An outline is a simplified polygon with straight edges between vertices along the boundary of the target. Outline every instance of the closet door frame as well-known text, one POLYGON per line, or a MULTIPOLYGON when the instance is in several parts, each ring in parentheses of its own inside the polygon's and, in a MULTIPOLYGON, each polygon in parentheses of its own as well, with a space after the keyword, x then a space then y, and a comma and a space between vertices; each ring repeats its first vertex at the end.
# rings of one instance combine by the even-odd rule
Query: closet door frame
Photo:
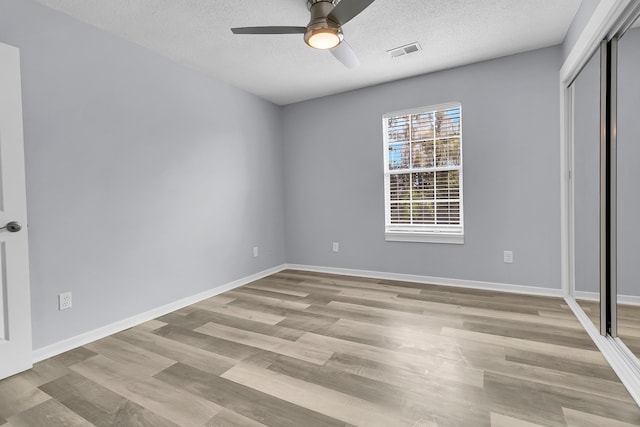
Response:
POLYGON ((610 40, 601 41, 600 47, 600 172, 600 307, 600 334, 606 336, 617 337, 617 57, 618 35, 610 40))

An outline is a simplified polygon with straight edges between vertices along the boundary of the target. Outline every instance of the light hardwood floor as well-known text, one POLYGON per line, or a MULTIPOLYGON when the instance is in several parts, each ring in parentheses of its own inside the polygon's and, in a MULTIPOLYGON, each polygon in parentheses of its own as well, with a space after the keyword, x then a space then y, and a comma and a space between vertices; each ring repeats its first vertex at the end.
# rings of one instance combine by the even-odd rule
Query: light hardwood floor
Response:
POLYGON ((33 369, 0 382, 0 426, 233 426, 367 426, 464 426, 527 427, 536 426, 617 427, 640 425, 640 411, 563 300, 287 270, 37 364, 33 369))

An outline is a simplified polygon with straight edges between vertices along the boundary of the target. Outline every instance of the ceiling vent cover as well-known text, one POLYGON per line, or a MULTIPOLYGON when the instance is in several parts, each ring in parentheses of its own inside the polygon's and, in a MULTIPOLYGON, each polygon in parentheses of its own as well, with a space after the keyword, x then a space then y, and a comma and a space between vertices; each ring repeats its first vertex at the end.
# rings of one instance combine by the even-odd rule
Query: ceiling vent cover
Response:
POLYGON ((422 51, 421 45, 417 42, 415 42, 410 44, 395 48, 387 51, 392 58, 396 58, 402 56, 422 51))

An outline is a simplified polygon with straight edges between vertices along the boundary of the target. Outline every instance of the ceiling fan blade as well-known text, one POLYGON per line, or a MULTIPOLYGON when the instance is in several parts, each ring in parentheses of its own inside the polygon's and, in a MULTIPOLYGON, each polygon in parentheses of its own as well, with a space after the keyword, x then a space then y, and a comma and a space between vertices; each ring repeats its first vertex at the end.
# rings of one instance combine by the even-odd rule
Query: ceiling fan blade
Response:
POLYGON ((235 34, 304 34, 306 31, 306 27, 286 26, 266 26, 264 27, 249 27, 231 28, 231 31, 235 34))
POLYGON ((345 24, 359 14, 371 4, 375 0, 341 0, 328 16, 329 19, 341 25, 345 24))
POLYGON ((345 66, 350 69, 355 69, 360 65, 360 61, 351 47, 347 42, 343 40, 338 46, 330 50, 334 57, 340 61, 345 66))

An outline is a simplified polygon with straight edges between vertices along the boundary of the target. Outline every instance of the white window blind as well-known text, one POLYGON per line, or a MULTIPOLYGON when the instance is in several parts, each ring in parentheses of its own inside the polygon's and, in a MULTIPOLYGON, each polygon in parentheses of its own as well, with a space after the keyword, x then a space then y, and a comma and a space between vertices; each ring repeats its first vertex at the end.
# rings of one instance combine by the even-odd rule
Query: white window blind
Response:
POLYGON ((387 240, 424 241, 450 243, 463 243, 462 145, 462 109, 460 103, 451 103, 386 114, 383 118, 384 138, 385 210, 385 232, 387 240))

